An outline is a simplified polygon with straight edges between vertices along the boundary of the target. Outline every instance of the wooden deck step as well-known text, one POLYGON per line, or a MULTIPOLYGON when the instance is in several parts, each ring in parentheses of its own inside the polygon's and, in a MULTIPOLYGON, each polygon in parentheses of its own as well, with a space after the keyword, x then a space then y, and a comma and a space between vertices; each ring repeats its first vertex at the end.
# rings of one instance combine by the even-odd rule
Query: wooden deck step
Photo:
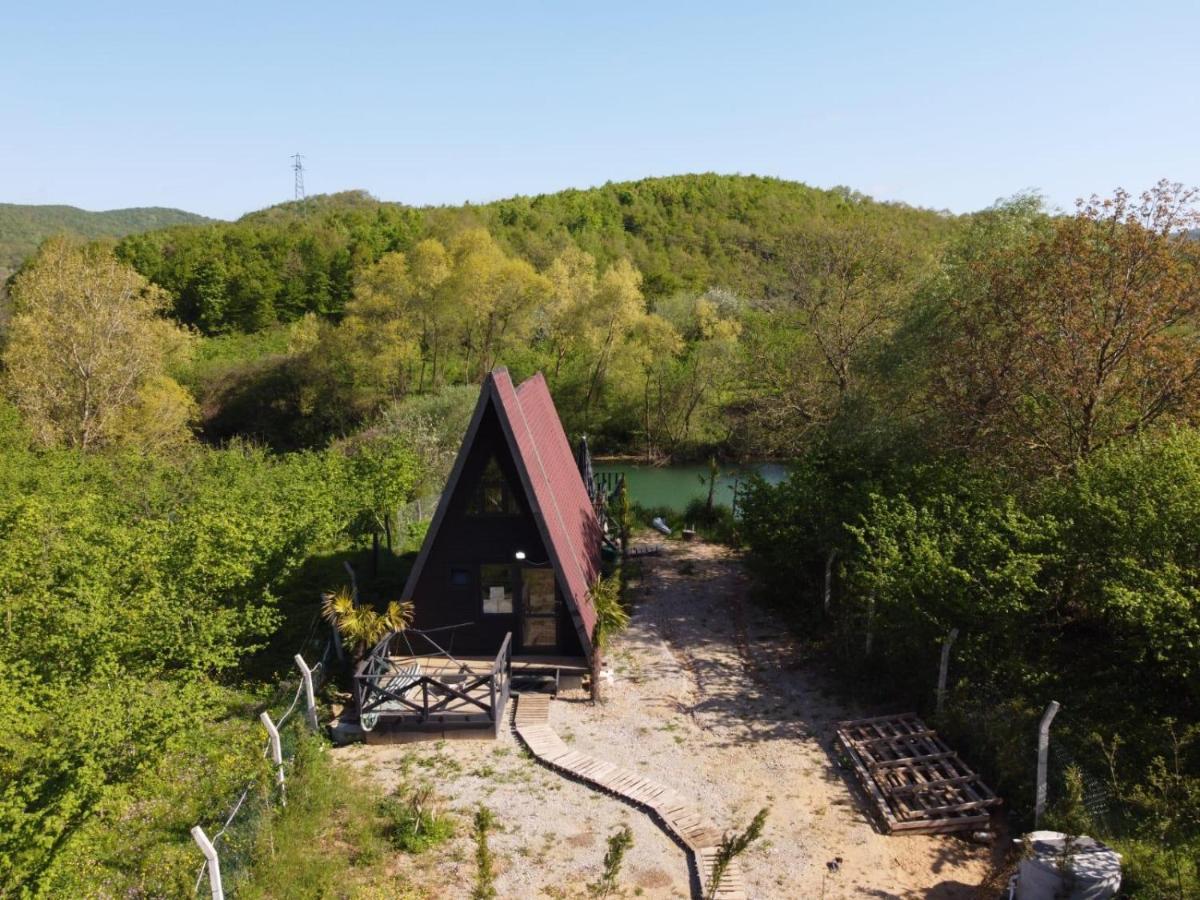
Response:
MULTIPOLYGON (((692 852, 703 891, 707 892, 721 835, 715 824, 673 790, 639 773, 568 748, 549 724, 550 696, 538 694, 520 694, 517 700, 514 724, 518 736, 533 755, 548 765, 654 813, 668 832, 692 852)), ((718 900, 748 900, 741 872, 736 860, 728 866, 714 895, 718 900)))

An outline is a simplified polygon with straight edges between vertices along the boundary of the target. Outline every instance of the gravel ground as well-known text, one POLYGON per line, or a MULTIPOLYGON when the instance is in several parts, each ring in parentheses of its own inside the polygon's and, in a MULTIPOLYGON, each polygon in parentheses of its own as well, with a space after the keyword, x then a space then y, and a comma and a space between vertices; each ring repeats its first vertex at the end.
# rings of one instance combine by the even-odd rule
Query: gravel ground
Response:
MULTIPOLYGON (((721 827, 743 827, 761 806, 772 807, 763 839, 741 858, 749 892, 754 898, 973 898, 990 868, 990 851, 948 836, 885 836, 875 830, 828 754, 834 721, 859 715, 821 692, 818 677, 776 620, 746 600, 747 580, 737 555, 715 545, 670 543, 661 557, 647 557, 630 628, 615 642, 609 657, 614 676, 599 707, 575 696, 551 703, 550 722, 562 738, 581 751, 643 772, 690 799, 721 827), (840 857, 836 872, 826 864, 840 857)), ((476 804, 484 803, 496 813, 500 830, 492 839, 500 898, 582 897, 600 872, 608 835, 626 823, 635 837, 620 877, 624 895, 654 898, 691 896, 687 856, 646 814, 534 764, 507 729, 498 740, 463 740, 383 746, 356 745, 338 751, 339 758, 377 778, 385 789, 412 778, 429 778, 464 824, 446 852, 421 857, 412 880, 431 886, 429 897, 466 898, 476 869, 467 821, 476 804)))

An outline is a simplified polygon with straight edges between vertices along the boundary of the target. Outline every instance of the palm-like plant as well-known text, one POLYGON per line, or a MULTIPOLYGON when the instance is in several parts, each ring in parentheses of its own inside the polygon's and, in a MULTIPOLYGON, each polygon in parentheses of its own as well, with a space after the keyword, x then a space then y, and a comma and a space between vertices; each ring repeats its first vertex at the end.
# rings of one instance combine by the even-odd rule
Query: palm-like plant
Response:
POLYGON ((592 603, 596 613, 596 622, 593 634, 594 645, 601 650, 606 649, 612 637, 627 626, 630 620, 630 615, 621 602, 621 583, 618 576, 600 577, 593 585, 590 592, 592 603))
POLYGON ((391 601, 382 615, 369 605, 356 604, 351 590, 344 586, 336 591, 326 592, 323 596, 322 615, 339 633, 344 643, 349 646, 356 659, 363 657, 371 648, 391 632, 404 630, 411 623, 413 616, 413 604, 408 601, 391 601))
POLYGON ((600 686, 599 679, 602 657, 613 636, 629 624, 630 616, 620 600, 621 584, 618 574, 608 577, 599 577, 592 586, 590 593, 591 600, 596 613, 596 621, 593 633, 592 673, 591 684, 593 701, 600 700, 600 686))

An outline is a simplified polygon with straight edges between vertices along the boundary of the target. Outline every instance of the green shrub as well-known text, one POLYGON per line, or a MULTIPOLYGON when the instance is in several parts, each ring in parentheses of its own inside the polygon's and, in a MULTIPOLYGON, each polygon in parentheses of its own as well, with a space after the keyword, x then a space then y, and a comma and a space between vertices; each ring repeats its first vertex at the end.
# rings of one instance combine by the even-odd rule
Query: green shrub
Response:
POLYGON ((694 498, 688 505, 683 516, 684 526, 693 527, 705 540, 737 546, 741 543, 738 523, 731 508, 720 505, 714 505, 710 509, 704 499, 694 498))
POLYGON ((633 844, 633 834, 628 826, 623 826, 607 838, 607 849, 603 862, 604 867, 601 877, 595 882, 588 886, 591 894, 597 897, 604 898, 617 889, 618 880, 626 852, 633 844))
POLYGON ((454 823, 450 817, 441 813, 437 807, 433 789, 428 785, 401 791, 380 801, 379 810, 385 822, 386 834, 392 846, 407 853, 420 853, 449 839, 454 833, 454 823))
POLYGON ((599 578, 592 587, 590 594, 597 619, 595 629, 594 642, 600 650, 605 649, 613 636, 629 625, 630 615, 622 602, 622 582, 619 568, 609 576, 599 578))

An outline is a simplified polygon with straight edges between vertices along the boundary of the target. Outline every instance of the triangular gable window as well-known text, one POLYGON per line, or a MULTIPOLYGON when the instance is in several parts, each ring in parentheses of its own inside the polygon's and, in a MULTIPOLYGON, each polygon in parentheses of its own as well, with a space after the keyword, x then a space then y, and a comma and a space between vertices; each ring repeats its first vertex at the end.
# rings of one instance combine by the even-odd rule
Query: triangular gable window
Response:
POLYGON ((516 496, 512 491, 495 457, 489 460, 484 470, 482 476, 467 510, 472 515, 482 516, 501 515, 515 515, 521 512, 516 496))

